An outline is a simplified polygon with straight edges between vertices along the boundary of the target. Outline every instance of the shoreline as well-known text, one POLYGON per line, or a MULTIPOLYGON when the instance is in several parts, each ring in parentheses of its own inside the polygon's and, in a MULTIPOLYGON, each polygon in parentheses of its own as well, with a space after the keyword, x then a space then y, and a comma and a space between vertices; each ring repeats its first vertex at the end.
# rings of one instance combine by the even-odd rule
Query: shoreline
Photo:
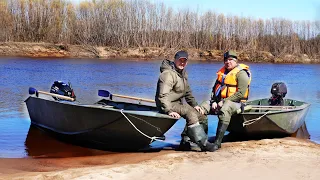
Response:
MULTIPOLYGON (((11 42, 10 42, 2 42, 0 45, 0 57, 16 57, 39 58, 67 58, 111 60, 128 59, 138 61, 157 60, 166 59, 172 59, 175 53, 178 49, 161 47, 161 48, 154 47, 132 48, 97 47, 92 46, 74 45, 64 44, 42 43, 11 42)), ((315 64, 320 63, 320 59, 316 59, 309 57, 305 54, 297 55, 284 54, 280 57, 276 57, 269 52, 258 51, 254 53, 251 52, 237 51, 239 58, 239 60, 244 62, 267 63, 298 63, 315 64)), ((193 61, 220 62, 223 58, 223 51, 215 50, 204 50, 188 48, 182 48, 188 51, 190 59, 193 61)))
POLYGON ((320 145, 307 140, 288 137, 287 138, 275 139, 254 140, 238 142, 227 142, 222 144, 222 148, 215 152, 185 152, 170 150, 161 150, 160 152, 146 153, 116 153, 104 155, 64 158, 42 158, 10 159, 0 158, 0 179, 115 179, 119 180, 130 179, 158 179, 162 180, 171 179, 195 179, 211 177, 227 179, 233 179, 237 178, 244 179, 291 179, 295 180, 302 179, 315 180, 320 177, 320 171, 316 170, 320 168, 320 145))

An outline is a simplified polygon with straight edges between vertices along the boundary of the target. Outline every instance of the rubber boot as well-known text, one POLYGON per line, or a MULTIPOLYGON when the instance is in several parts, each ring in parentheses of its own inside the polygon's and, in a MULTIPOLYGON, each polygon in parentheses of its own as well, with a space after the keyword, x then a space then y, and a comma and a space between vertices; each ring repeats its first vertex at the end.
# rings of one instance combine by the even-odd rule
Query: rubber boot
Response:
POLYGON ((205 132, 203 128, 203 126, 198 123, 196 124, 195 124, 188 126, 187 131, 188 136, 190 137, 191 141, 197 144, 201 149, 201 151, 208 151, 213 152, 214 150, 214 144, 208 142, 207 134, 205 132))
MULTIPOLYGON (((188 151, 192 150, 195 151, 199 151, 199 149, 200 147, 196 144, 192 142, 188 136, 187 132, 188 126, 186 125, 182 133, 181 134, 181 140, 179 146, 176 150, 181 151, 188 151)), ((204 120, 199 122, 200 124, 203 128, 206 134, 208 134, 208 118, 206 117, 203 119, 204 120)))
POLYGON ((187 135, 187 127, 186 125, 182 133, 181 134, 181 140, 179 146, 177 150, 180 151, 189 151, 191 150, 191 146, 190 142, 191 142, 190 138, 187 135))
POLYGON ((208 135, 208 119, 206 116, 202 121, 198 122, 200 123, 200 126, 201 124, 206 134, 208 135))
POLYGON ((228 126, 228 124, 225 124, 220 121, 219 120, 216 134, 215 140, 213 144, 214 144, 214 151, 219 149, 220 147, 221 149, 221 143, 223 139, 225 132, 228 126))

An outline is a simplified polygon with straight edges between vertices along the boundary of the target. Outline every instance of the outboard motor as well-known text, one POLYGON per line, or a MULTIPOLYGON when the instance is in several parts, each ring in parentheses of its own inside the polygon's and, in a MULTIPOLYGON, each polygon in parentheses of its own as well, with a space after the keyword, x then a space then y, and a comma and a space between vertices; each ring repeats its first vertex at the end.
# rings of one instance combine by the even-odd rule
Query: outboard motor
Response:
POLYGON ((282 82, 276 82, 278 83, 274 83, 271 88, 271 92, 272 96, 269 100, 269 104, 272 105, 279 106, 283 106, 284 104, 284 100, 282 99, 286 96, 287 92, 287 88, 286 85, 282 82))
MULTIPOLYGON (((64 83, 65 82, 59 81, 54 81, 53 85, 51 86, 50 93, 58 94, 64 96, 70 97, 76 99, 76 97, 72 88, 71 87, 70 82, 69 85, 64 83)), ((56 100, 60 101, 62 99, 60 99, 56 97, 52 97, 56 100)))

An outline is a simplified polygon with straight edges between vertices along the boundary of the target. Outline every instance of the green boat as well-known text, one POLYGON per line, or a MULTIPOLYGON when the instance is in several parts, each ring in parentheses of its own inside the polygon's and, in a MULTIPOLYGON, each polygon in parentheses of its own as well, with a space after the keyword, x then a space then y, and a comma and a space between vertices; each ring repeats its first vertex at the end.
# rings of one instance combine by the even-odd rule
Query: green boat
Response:
POLYGON ((299 129, 304 128, 305 130, 305 118, 307 114, 310 104, 305 102, 300 101, 291 99, 283 99, 282 105, 270 105, 270 98, 260 99, 246 102, 247 110, 239 114, 232 116, 228 129, 229 132, 235 134, 248 135, 259 136, 257 135, 274 137, 279 136, 291 136, 297 133, 299 129))
MULTIPOLYGON (((92 104, 82 104, 73 100, 72 98, 42 91, 38 91, 33 88, 29 88, 29 94, 35 94, 35 96, 30 96, 25 100, 30 117, 32 125, 52 134, 61 139, 72 143, 94 148, 106 150, 127 151, 133 151, 145 148, 151 143, 156 140, 165 140, 164 134, 175 124, 178 119, 172 117, 158 112, 154 104, 149 105, 145 104, 121 101, 114 101, 110 99, 104 99, 92 104), (69 101, 57 100, 53 99, 53 97, 66 100, 69 101), (39 94, 43 94, 47 96, 40 97, 39 94)), ((111 96, 108 91, 101 91, 103 96, 111 96)), ((133 98, 139 100, 145 100, 141 98, 133 98)), ((133 99, 132 97, 126 96, 125 97, 133 99)))

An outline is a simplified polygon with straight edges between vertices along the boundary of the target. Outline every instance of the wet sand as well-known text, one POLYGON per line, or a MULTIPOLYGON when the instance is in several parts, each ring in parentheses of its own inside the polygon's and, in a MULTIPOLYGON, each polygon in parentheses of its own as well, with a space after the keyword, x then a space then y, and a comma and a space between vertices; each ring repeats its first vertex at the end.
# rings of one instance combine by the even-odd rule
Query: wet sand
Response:
POLYGON ((256 140, 237 142, 229 142, 223 143, 222 148, 216 152, 182 152, 164 149, 158 152, 138 153, 107 153, 103 151, 93 150, 91 156, 80 156, 63 158, 39 157, 19 159, 0 159, 0 179, 115 179, 119 180, 130 179, 206 179, 245 179, 257 179, 261 180, 280 179, 304 179, 316 180, 320 179, 320 145, 307 140, 288 137, 289 138, 256 140))

